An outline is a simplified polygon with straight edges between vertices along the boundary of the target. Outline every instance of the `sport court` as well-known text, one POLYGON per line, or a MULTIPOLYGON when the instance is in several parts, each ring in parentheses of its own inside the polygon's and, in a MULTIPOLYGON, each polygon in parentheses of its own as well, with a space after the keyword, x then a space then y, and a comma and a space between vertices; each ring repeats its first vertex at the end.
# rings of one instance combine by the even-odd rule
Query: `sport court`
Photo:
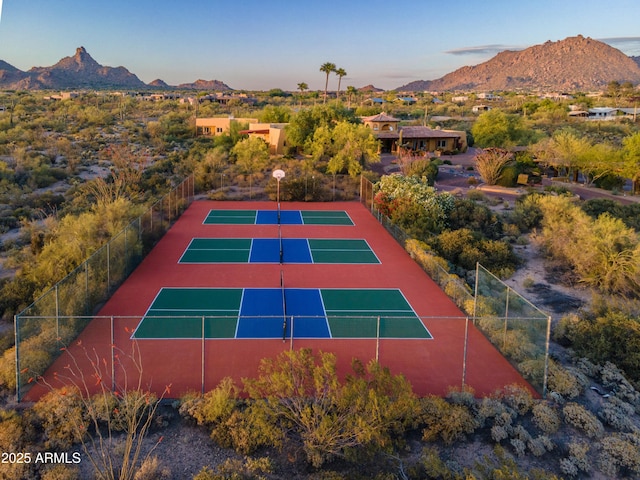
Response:
POLYGON ((432 339, 431 335, 399 289, 375 289, 285 288, 282 281, 282 288, 161 288, 133 335, 134 339, 251 339, 298 338, 319 339, 342 338, 375 338, 432 339))
POLYGON ((279 263, 302 264, 377 264, 381 262, 364 239, 325 239, 303 238, 283 238, 194 238, 180 258, 179 263, 186 264, 231 263, 279 263))
POLYGON ((353 226, 354 224, 346 211, 342 210, 231 210, 210 210, 203 224, 212 225, 317 225, 353 226))

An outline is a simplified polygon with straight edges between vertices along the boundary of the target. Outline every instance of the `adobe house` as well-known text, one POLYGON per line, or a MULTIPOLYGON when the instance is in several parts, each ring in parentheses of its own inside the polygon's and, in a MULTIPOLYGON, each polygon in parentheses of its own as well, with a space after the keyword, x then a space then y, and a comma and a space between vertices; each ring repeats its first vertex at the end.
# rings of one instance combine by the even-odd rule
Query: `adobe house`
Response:
POLYGON ((400 120, 384 113, 362 118, 364 125, 372 130, 376 138, 380 140, 381 146, 379 150, 383 153, 396 153, 399 145, 414 151, 431 152, 446 152, 467 151, 466 133, 459 131, 434 129, 424 126, 399 126, 400 120))
POLYGON ((263 139, 269 146, 270 155, 283 155, 285 147, 287 146, 286 139, 286 133, 285 128, 288 123, 249 123, 249 129, 240 131, 241 134, 247 134, 251 137, 258 137, 263 139))
POLYGON ((252 118, 235 118, 231 116, 229 117, 220 117, 196 118, 196 135, 215 136, 230 132, 230 125, 234 122, 246 124, 251 124, 252 122, 256 122, 259 120, 252 118))

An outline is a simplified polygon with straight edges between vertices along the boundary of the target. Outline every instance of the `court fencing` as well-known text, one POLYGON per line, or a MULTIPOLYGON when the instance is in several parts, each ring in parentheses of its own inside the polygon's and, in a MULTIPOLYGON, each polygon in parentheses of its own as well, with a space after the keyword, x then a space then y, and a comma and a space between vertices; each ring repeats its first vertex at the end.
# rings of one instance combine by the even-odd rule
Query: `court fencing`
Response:
POLYGON ((537 391, 543 398, 547 395, 549 347, 551 316, 537 307, 478 263, 476 267, 474 290, 456 275, 449 272, 447 262, 422 248, 419 241, 411 238, 400 228, 378 210, 375 201, 376 189, 374 183, 361 176, 360 201, 397 241, 456 304, 463 312, 471 317, 473 323, 500 352, 537 391))
POLYGON ((90 321, 91 317, 142 261, 164 234, 193 201, 195 195, 193 174, 184 180, 113 237, 86 260, 17 315, 14 320, 15 342, 16 394, 19 401, 22 396, 29 379, 44 372, 60 354, 60 348, 67 345, 83 331, 90 321))

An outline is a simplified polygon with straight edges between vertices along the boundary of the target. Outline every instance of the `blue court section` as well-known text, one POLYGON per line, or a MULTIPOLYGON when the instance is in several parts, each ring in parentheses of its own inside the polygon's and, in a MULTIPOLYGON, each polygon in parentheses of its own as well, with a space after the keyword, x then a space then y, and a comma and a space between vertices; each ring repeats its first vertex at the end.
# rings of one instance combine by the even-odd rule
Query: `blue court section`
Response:
POLYGON ((290 238, 282 239, 282 245, 279 238, 274 239, 254 239, 250 254, 249 261, 252 263, 278 263, 280 260, 280 252, 282 249, 282 259, 283 263, 312 263, 311 254, 309 250, 307 239, 292 239, 290 238))
POLYGON ((281 210, 280 215, 280 222, 278 222, 278 215, 277 211, 265 210, 257 210, 256 224, 269 225, 277 225, 278 223, 286 225, 299 225, 303 224, 302 217, 300 211, 281 210))
POLYGON ((295 317, 295 336, 303 338, 330 338, 330 334, 327 320, 324 314, 324 310, 318 290, 311 289, 251 289, 245 289, 242 303, 239 313, 240 317, 236 334, 236 338, 277 338, 289 336, 290 323, 286 317, 295 317))

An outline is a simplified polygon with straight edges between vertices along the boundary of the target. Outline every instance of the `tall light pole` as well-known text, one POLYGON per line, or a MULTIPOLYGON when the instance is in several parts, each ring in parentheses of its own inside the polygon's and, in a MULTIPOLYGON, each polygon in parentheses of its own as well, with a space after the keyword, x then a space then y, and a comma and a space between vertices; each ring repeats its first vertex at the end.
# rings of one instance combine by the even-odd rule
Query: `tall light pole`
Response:
POLYGON ((285 177, 285 173, 282 169, 277 169, 273 171, 272 175, 277 181, 277 209, 278 223, 280 223, 280 180, 284 178, 285 177))

